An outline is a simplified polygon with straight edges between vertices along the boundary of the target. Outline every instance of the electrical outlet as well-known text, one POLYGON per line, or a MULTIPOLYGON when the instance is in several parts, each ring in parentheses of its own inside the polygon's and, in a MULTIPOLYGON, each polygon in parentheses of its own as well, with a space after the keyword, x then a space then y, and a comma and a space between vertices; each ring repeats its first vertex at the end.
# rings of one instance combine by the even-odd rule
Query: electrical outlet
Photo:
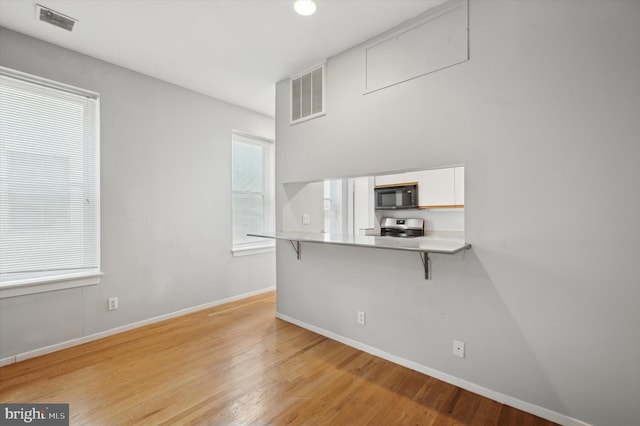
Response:
POLYGON ((465 343, 461 341, 455 340, 453 342, 453 355, 460 358, 465 358, 465 343))
POLYGON ((108 299, 108 310, 117 310, 118 308, 118 299, 117 297, 113 297, 108 299))
POLYGON ((304 213, 306 214, 302 214, 302 224, 305 225, 309 225, 311 221, 310 216, 311 215, 304 213))
POLYGON ((365 312, 363 311, 358 311, 357 314, 357 320, 358 324, 365 325, 365 312))

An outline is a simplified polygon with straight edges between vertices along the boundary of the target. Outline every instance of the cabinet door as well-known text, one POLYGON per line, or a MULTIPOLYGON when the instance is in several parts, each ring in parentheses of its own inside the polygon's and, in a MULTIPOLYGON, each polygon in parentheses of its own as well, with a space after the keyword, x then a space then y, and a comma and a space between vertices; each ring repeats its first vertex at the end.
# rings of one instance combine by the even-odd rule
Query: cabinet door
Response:
POLYGON ((374 186, 374 177, 359 177, 353 179, 353 214, 350 214, 350 219, 353 218, 353 233, 356 235, 364 235, 366 230, 375 228, 375 221, 374 186))
POLYGON ((455 205, 454 194, 454 187, 455 175, 454 168, 445 168, 418 172, 418 203, 421 208, 432 207, 451 207, 455 205))
POLYGON ((457 206, 464 206, 464 167, 456 167, 454 173, 454 191, 455 189, 454 198, 454 204, 457 206))
POLYGON ((405 173, 396 174, 380 175, 375 177, 375 186, 399 185, 408 184, 414 183, 418 181, 417 172, 407 172, 405 173))

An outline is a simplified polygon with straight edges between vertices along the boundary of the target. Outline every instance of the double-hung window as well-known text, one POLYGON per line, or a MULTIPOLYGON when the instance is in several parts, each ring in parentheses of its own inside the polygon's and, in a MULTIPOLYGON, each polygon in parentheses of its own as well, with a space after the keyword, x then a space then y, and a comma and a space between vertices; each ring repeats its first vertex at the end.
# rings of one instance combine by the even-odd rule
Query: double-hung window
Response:
POLYGON ((232 206, 233 228, 233 255, 251 254, 269 251, 273 250, 274 245, 273 241, 247 236, 247 233, 260 233, 273 231, 275 219, 274 194, 274 149, 272 141, 236 132, 232 132, 232 206))
POLYGON ((100 274, 99 237, 99 98, 98 94, 8 69, 0 67, 0 298, 98 283, 100 274))

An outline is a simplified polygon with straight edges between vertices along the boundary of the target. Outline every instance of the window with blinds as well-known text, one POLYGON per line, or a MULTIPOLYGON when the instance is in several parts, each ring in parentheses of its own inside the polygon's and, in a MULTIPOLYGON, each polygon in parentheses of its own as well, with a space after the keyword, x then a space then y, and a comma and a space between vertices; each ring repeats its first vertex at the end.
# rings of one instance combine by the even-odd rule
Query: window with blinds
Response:
POLYGON ((274 165, 273 142, 233 131, 232 138, 232 205, 233 227, 233 253, 274 246, 273 241, 260 238, 247 236, 247 233, 260 233, 273 231, 275 219, 274 194, 274 165))
POLYGON ((99 274, 99 118, 99 99, 97 94, 0 67, 0 286, 9 286, 99 274))

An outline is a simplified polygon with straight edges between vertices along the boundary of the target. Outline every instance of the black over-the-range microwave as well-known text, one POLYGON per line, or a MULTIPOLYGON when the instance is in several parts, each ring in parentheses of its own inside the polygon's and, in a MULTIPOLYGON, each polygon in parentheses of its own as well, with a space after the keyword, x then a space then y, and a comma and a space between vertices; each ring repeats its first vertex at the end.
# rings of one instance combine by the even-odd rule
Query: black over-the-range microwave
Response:
POLYGON ((418 208, 418 193, 417 184, 413 184, 411 185, 377 187, 374 189, 375 199, 375 209, 380 210, 418 208))

